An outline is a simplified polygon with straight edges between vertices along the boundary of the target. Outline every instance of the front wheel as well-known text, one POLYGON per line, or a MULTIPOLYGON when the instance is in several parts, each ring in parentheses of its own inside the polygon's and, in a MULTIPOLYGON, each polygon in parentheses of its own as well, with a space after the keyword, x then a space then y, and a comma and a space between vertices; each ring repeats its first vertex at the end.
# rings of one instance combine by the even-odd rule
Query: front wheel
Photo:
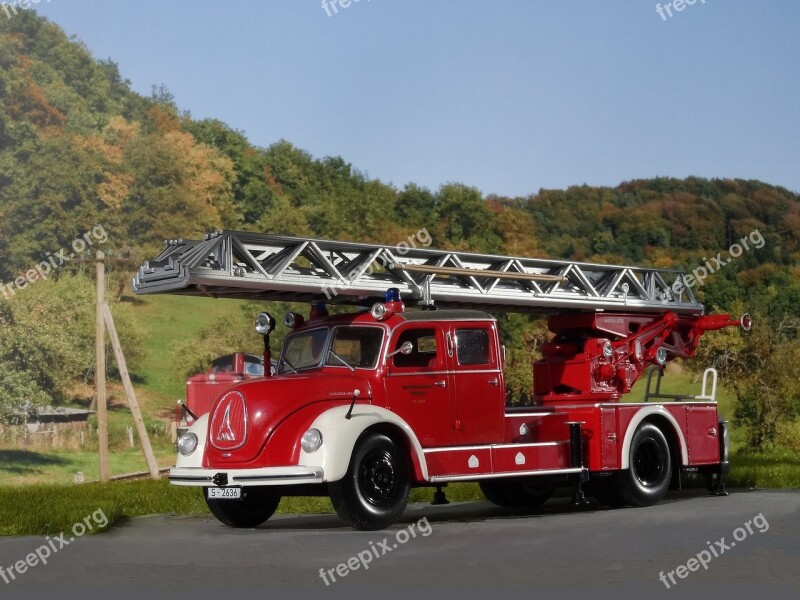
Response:
POLYGON ((405 456, 400 447, 390 438, 383 434, 371 433, 361 437, 352 455, 348 471, 342 479, 329 485, 331 501, 337 513, 345 521, 360 530, 378 530, 390 526, 400 518, 408 502, 410 490, 409 471, 405 456))
POLYGON ((629 469, 617 473, 615 477, 617 496, 626 503, 635 506, 650 506, 660 501, 667 492, 672 474, 672 467, 669 446, 663 432, 653 424, 643 423, 635 432, 631 441, 629 460, 629 469))
POLYGON ((254 528, 265 522, 273 515, 282 497, 272 490, 263 488, 242 488, 242 499, 207 499, 205 489, 203 493, 206 503, 210 511, 219 521, 228 526, 236 528, 254 528))

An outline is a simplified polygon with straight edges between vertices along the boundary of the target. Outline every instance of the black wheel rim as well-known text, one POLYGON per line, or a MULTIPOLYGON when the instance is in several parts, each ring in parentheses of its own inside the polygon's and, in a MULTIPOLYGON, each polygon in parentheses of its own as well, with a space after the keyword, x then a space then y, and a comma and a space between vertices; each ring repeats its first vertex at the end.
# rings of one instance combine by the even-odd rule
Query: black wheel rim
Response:
POLYGON ((361 464, 358 476, 359 487, 364 497, 370 504, 378 506, 387 504, 393 497, 396 486, 395 468, 391 454, 385 450, 374 450, 367 454, 361 464))
POLYGON ((636 449, 634 457, 634 473, 638 481, 643 485, 647 487, 651 487, 659 483, 664 471, 664 458, 661 447, 654 439, 645 439, 640 442, 636 449))

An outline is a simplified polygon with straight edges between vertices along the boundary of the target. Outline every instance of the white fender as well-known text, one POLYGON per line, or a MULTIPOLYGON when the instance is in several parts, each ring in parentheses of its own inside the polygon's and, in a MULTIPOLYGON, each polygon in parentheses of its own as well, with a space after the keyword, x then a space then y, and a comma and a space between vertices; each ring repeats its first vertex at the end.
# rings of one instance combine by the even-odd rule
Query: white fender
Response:
POLYGON ((350 420, 345 418, 350 406, 341 406, 330 409, 318 416, 311 427, 319 430, 322 434, 323 443, 317 451, 309 454, 301 449, 298 465, 323 467, 324 481, 328 482, 340 480, 346 474, 357 439, 368 428, 376 424, 389 423, 398 427, 406 434, 421 466, 423 479, 428 480, 427 468, 422 448, 416 436, 408 424, 394 413, 386 409, 368 405, 358 405, 354 407, 350 420))
POLYGON ((208 428, 208 414, 204 414, 198 418, 188 431, 194 433, 198 439, 198 445, 194 452, 188 456, 184 456, 178 452, 175 466, 178 468, 202 468, 208 428))
POLYGON ((684 465, 688 464, 688 452, 686 442, 682 431, 676 419, 665 409, 659 406, 643 407, 635 414, 628 427, 622 447, 621 454, 621 469, 626 469, 630 468, 629 462, 630 454, 630 446, 633 435, 641 422, 651 415, 656 415, 664 417, 671 423, 677 436, 681 453, 681 464, 684 465))

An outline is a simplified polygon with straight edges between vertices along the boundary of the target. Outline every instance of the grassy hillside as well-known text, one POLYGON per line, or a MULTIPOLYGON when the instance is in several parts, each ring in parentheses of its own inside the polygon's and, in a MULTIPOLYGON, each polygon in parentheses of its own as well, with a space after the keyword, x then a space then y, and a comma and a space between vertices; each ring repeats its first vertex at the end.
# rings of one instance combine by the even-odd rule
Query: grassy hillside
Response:
POLYGON ((175 371, 175 349, 182 344, 197 337, 203 328, 210 327, 220 319, 230 319, 231 327, 244 328, 250 325, 241 309, 243 302, 236 300, 217 300, 210 298, 186 297, 165 295, 129 297, 125 299, 132 303, 137 325, 147 333, 143 346, 144 354, 135 373, 140 378, 139 385, 156 398, 171 401, 170 408, 178 398, 185 398, 185 376, 175 371))

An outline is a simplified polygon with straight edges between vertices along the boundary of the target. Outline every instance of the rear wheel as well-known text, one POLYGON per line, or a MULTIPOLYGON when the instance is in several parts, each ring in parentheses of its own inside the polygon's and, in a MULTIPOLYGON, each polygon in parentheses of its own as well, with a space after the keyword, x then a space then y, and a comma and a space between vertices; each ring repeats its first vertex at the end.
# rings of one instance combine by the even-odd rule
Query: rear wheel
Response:
POLYGON ((219 521, 228 526, 236 528, 254 528, 265 522, 273 515, 279 504, 281 496, 269 488, 242 488, 242 498, 238 500, 230 499, 223 500, 217 499, 209 499, 204 495, 206 503, 210 511, 219 521))
POLYGON ((341 480, 330 484, 330 497, 335 510, 343 520, 360 530, 375 530, 382 529, 396 522, 402 514, 407 504, 410 491, 409 471, 407 462, 401 448, 390 438, 383 434, 371 433, 362 437, 356 446, 347 472, 341 480))
POLYGON ((631 441, 629 459, 630 468, 617 473, 615 477, 617 494, 622 501, 633 506, 647 506, 655 504, 663 498, 668 489, 672 473, 672 466, 668 443, 662 431, 653 424, 645 423, 638 427, 631 441))

